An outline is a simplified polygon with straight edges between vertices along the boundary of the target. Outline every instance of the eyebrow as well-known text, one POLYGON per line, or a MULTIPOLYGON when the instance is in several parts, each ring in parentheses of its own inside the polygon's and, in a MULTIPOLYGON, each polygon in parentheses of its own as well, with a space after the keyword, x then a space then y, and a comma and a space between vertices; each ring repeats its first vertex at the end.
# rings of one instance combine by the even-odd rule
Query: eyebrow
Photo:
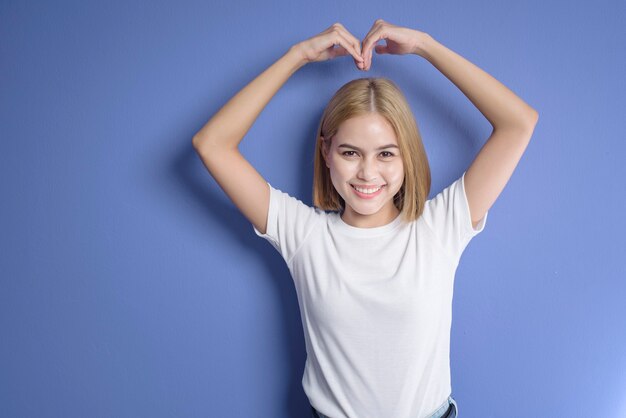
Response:
MULTIPOLYGON (((339 145, 338 144, 338 148, 344 147, 345 148, 350 148, 358 151, 362 151, 361 149, 357 147, 350 144, 344 143, 339 145)), ((388 148, 395 148, 399 149, 399 147, 397 145, 393 144, 388 144, 378 148, 377 150, 380 150, 388 148)))

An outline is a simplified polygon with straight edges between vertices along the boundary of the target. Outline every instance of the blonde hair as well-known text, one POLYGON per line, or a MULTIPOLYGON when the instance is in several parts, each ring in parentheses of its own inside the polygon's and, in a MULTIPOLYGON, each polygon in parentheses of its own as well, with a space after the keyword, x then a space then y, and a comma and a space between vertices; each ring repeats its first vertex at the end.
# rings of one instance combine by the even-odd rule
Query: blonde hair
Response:
POLYGON ((354 117, 370 113, 377 113, 384 117, 394 129, 404 167, 404 183, 393 199, 394 205, 400 210, 402 219, 407 222, 418 219, 421 215, 430 190, 431 178, 429 164, 415 118, 403 94, 392 80, 379 77, 367 77, 353 80, 343 85, 333 96, 324 110, 317 132, 314 159, 313 205, 325 211, 343 211, 346 203, 335 189, 331 181, 329 168, 326 166, 323 151, 329 152, 333 138, 342 122, 354 117))

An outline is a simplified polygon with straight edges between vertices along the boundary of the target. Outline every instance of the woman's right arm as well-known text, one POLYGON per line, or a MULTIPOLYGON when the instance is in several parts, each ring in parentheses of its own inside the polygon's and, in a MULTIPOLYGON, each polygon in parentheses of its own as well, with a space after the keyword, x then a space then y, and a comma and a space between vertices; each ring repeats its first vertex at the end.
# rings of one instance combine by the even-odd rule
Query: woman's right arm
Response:
POLYGON ((242 155, 238 149, 238 145, 266 105, 287 80, 300 68, 309 62, 324 60, 349 53, 354 56, 355 64, 364 62, 360 54, 360 42, 339 24, 335 24, 321 34, 293 46, 279 59, 234 96, 194 135, 192 143, 207 169, 223 190, 238 208, 261 233, 265 233, 269 207, 270 191, 266 181, 242 155), (336 50, 332 45, 341 45, 336 50))
POLYGON ((201 130, 194 135, 192 143, 206 168, 222 189, 254 226, 262 233, 266 232, 267 213, 269 209, 269 189, 265 180, 238 150, 238 145, 266 105, 289 77, 305 64, 301 54, 294 46, 285 54, 233 97, 207 122, 201 130))
POLYGON ((199 152, 206 148, 213 147, 236 149, 238 145, 266 105, 288 79, 300 68, 306 64, 305 60, 297 45, 294 45, 279 59, 229 100, 193 137, 194 148, 199 152))

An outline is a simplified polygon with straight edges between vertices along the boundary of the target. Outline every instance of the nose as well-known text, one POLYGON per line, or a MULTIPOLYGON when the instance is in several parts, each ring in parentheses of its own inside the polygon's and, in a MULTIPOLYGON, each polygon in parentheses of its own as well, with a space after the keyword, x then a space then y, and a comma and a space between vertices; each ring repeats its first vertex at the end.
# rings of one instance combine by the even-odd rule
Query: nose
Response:
POLYGON ((365 158, 361 160, 359 167, 358 177, 365 181, 371 181, 376 179, 377 169, 377 164, 376 160, 372 161, 365 158))

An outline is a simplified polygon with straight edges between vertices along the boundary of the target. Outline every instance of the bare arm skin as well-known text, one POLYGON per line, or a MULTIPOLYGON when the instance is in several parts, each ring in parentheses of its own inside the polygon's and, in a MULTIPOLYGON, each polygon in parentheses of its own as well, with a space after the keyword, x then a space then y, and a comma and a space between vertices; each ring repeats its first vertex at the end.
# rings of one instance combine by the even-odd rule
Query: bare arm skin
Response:
POLYGON ((399 27, 378 18, 364 39, 362 49, 365 60, 365 69, 369 69, 371 65, 372 49, 381 54, 416 54, 426 59, 459 88, 487 119, 493 127, 492 133, 466 172, 465 177, 465 188, 470 208, 472 223, 475 228, 503 190, 526 149, 538 120, 538 112, 493 77, 469 61, 440 43, 428 34, 407 28, 399 27), (386 46, 375 44, 382 39, 388 41, 386 46))
POLYGON ((477 225, 501 193, 512 175, 528 145, 538 119, 538 112, 493 77, 461 56, 439 43, 431 37, 427 37, 423 45, 423 56, 437 68, 460 89, 487 119, 493 127, 491 134, 465 173, 465 188, 471 215, 473 227, 477 225))
POLYGON ((250 128, 261 112, 286 81, 300 68, 305 64, 302 54, 297 50, 296 46, 292 46, 287 52, 228 101, 195 135, 193 139, 194 148, 199 151, 205 148, 217 146, 223 148, 236 149, 238 145, 250 128))
POLYGON ((228 101, 194 136, 192 141, 194 148, 202 160, 204 165, 222 189, 238 208, 261 233, 266 233, 270 191, 266 181, 239 151, 237 147, 261 112, 275 94, 296 71, 307 63, 322 61, 349 54, 354 58, 355 64, 363 63, 359 41, 340 24, 336 23, 323 32, 291 47, 287 52, 228 101))

